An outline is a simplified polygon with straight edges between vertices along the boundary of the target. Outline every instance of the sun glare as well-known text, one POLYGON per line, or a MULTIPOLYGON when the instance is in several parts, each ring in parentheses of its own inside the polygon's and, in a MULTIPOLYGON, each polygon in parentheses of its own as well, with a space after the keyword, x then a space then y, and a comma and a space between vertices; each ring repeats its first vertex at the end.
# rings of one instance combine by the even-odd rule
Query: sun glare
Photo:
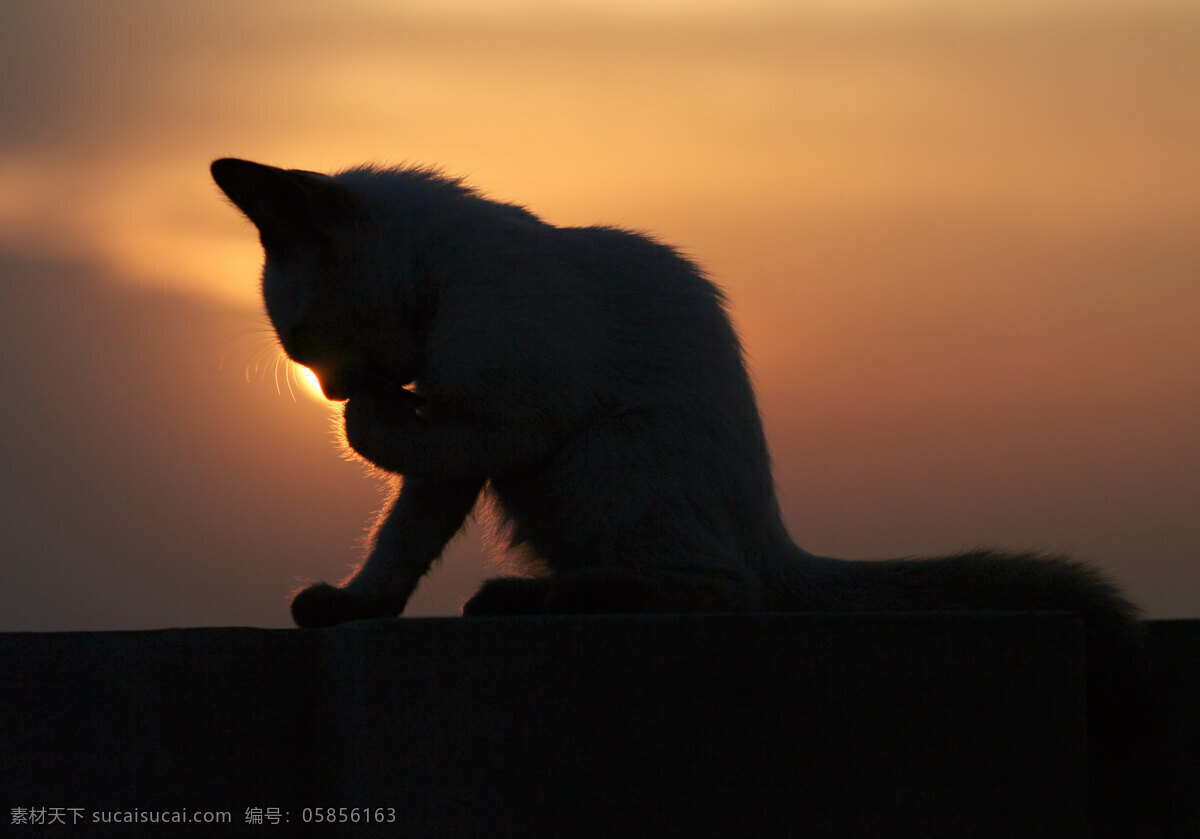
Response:
POLYGON ((327 401, 323 393, 318 379, 311 369, 294 362, 288 361, 293 380, 299 385, 298 389, 311 398, 323 402, 327 401))

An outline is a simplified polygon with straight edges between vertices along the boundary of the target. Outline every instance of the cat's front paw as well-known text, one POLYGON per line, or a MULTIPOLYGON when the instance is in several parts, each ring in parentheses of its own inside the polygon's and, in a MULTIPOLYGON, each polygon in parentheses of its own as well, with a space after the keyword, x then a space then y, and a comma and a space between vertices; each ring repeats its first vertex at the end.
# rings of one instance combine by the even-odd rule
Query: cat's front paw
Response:
POLYGON ((388 616, 389 612, 377 604, 360 596, 325 583, 318 583, 304 589, 297 594, 291 604, 292 617, 297 626, 304 628, 320 628, 356 620, 388 616))

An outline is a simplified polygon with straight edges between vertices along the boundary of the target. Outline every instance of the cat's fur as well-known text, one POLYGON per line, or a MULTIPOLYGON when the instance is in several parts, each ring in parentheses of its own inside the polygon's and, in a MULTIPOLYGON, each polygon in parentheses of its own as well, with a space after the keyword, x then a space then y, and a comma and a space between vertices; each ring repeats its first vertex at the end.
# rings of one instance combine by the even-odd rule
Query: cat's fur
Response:
POLYGON ((687 258, 646 236, 608 227, 558 228, 520 207, 485 199, 460 182, 426 169, 354 168, 332 176, 223 158, 212 165, 214 180, 259 229, 266 255, 262 284, 267 311, 287 355, 315 371, 328 397, 344 401, 345 440, 360 456, 397 477, 397 496, 377 527, 367 562, 341 589, 321 585, 303 592, 293 606, 298 624, 313 625, 402 612, 410 593, 487 489, 507 521, 510 545, 531 575, 487 585, 467 606, 467 612, 766 610, 1070 609, 1115 632, 1134 618, 1134 609, 1092 569, 1064 559, 976 552, 951 558, 863 563, 816 557, 794 546, 783 525, 774 491, 766 442, 738 339, 724 310, 722 294, 687 258))
POLYGON ((315 371, 328 397, 344 401, 345 441, 363 458, 396 476, 396 495, 375 530, 366 563, 339 587, 315 584, 295 597, 292 615, 302 627, 400 613, 417 584, 486 490, 501 512, 528 576, 493 579, 466 604, 465 613, 784 610, 1069 610, 1083 614, 1092 643, 1110 653, 1091 660, 1093 686, 1124 680, 1141 644, 1135 609, 1091 568, 1062 558, 977 552, 939 559, 850 562, 814 556, 793 545, 780 518, 762 426, 737 336, 724 310, 722 294, 688 259, 649 237, 610 227, 558 228, 518 206, 487 200, 460 182, 426 169, 353 168, 332 176, 224 159, 211 166, 216 183, 258 228, 264 248, 263 292, 269 316, 289 357, 315 371))

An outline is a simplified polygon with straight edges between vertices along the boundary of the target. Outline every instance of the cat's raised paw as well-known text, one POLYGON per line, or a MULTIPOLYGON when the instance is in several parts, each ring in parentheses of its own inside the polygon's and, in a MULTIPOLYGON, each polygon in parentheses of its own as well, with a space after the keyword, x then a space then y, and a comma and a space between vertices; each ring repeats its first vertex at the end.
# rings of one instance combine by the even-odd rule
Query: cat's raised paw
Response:
POLYGON ((417 407, 423 403, 422 398, 400 387, 389 387, 364 390, 356 393, 347 401, 343 410, 343 421, 346 442, 353 450, 381 469, 398 474, 407 474, 419 459, 420 451, 409 439, 413 433, 422 430, 425 424, 417 413, 417 407))
POLYGON ((297 626, 304 628, 314 628, 325 627, 356 620, 388 616, 388 612, 376 603, 345 590, 325 583, 318 583, 304 589, 297 594, 291 604, 292 617, 297 626))

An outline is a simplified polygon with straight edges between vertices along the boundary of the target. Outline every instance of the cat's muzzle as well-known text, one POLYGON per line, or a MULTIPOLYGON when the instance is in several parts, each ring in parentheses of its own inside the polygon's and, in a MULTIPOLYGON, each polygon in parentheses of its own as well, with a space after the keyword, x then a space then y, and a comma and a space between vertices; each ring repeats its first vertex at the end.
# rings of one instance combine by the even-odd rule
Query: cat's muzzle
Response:
POLYGON ((425 404, 425 398, 394 378, 366 369, 360 369, 345 371, 330 371, 324 374, 319 370, 314 369, 325 398, 331 401, 346 401, 358 393, 369 391, 379 395, 385 395, 412 410, 425 404))

